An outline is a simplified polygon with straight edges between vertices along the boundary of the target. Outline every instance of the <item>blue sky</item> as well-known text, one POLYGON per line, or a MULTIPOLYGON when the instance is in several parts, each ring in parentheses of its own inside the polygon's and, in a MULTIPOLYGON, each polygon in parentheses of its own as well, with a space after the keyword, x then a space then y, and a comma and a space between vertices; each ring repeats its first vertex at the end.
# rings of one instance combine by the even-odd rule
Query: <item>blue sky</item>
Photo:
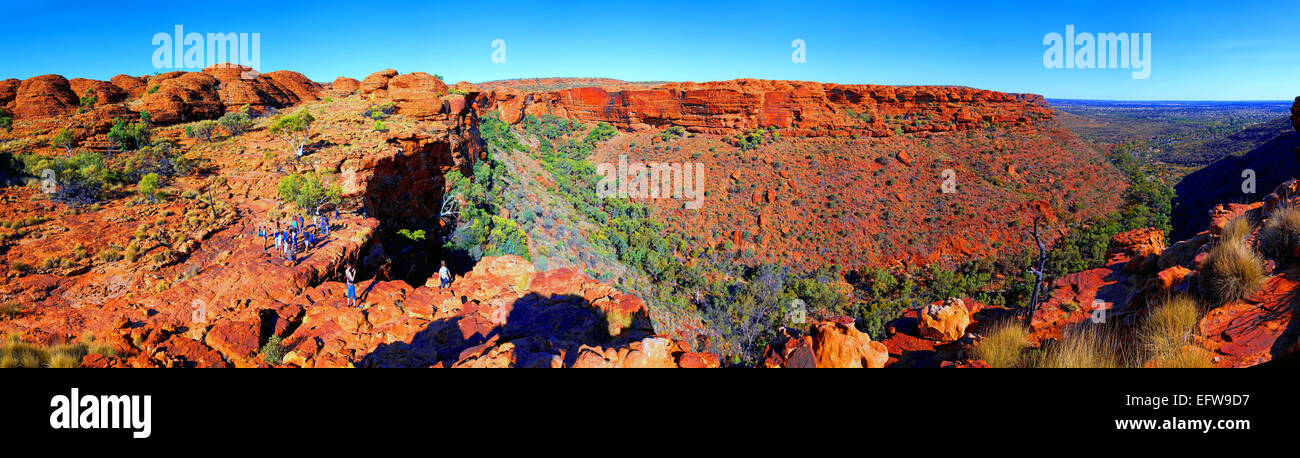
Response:
POLYGON ((5 43, 0 78, 23 78, 49 73, 103 80, 121 72, 136 75, 165 71, 154 68, 152 37, 182 23, 187 33, 252 32, 261 33, 261 71, 296 70, 317 81, 331 81, 339 75, 359 78, 384 68, 442 74, 449 81, 558 76, 608 77, 629 80, 707 81, 747 77, 848 83, 961 85, 1005 91, 1038 93, 1049 97, 1124 100, 1288 100, 1300 94, 1300 1, 1258 3, 1191 0, 1161 3, 1076 1, 1022 2, 823 2, 613 2, 399 2, 161 2, 130 0, 103 2, 6 0, 0 8, 0 42, 5 43), (1152 33, 1151 77, 1133 80, 1128 69, 1046 69, 1043 64, 1045 33, 1064 33, 1066 24, 1076 25, 1076 32, 1131 32, 1152 33), (791 63, 792 40, 806 42, 806 63, 791 63), (493 39, 506 41, 506 63, 492 63, 493 39))

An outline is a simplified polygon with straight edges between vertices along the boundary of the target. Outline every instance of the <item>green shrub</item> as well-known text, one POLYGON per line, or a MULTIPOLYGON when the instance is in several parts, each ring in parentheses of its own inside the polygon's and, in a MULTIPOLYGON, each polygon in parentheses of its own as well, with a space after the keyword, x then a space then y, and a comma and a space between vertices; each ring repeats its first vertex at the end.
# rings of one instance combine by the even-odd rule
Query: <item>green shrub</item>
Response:
POLYGON ((314 213, 322 206, 332 203, 336 204, 341 201, 341 186, 331 186, 325 185, 316 174, 310 173, 303 175, 294 173, 280 180, 277 187, 278 193, 283 201, 295 204, 301 210, 314 213))
POLYGON ((145 197, 151 202, 155 202, 157 199, 157 193, 160 186, 160 176, 156 173, 148 173, 141 178, 137 186, 137 189, 140 194, 145 197))
POLYGON ((238 111, 226 113, 216 123, 228 132, 232 136, 238 136, 252 129, 254 124, 250 114, 251 109, 249 105, 243 105, 238 111))
POLYGON ((197 139, 203 142, 211 142, 217 127, 217 122, 210 120, 202 120, 185 127, 185 132, 188 137, 197 139))
POLYGON ((276 365, 281 363, 285 352, 282 343, 282 337, 273 335, 267 341, 258 351, 264 361, 270 364, 276 365))
POLYGON ((108 139, 114 143, 119 149, 126 150, 137 149, 148 143, 151 135, 149 130, 148 123, 143 121, 134 123, 129 123, 119 118, 115 118, 114 124, 107 135, 108 139))
POLYGON ((75 146, 75 140, 73 130, 65 128, 58 131, 58 132, 52 139, 50 143, 53 146, 63 148, 68 152, 72 151, 73 146, 75 146))
POLYGON ((85 94, 80 97, 79 101, 81 107, 88 108, 92 108, 96 103, 98 98, 96 92, 92 89, 88 89, 85 94))

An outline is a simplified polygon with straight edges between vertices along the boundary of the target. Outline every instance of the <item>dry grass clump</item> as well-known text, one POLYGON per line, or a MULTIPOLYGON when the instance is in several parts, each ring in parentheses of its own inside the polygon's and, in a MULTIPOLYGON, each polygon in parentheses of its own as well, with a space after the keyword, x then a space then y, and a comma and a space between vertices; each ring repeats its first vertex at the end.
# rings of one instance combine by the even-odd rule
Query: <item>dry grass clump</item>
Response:
POLYGON ((1225 229, 1225 237, 1214 247, 1208 253, 1207 265, 1202 290, 1207 297, 1220 304, 1242 299, 1256 292, 1262 285, 1266 276, 1263 258, 1242 240, 1229 238, 1225 229))
POLYGON ((1221 232, 1222 241, 1227 241, 1240 242, 1245 240, 1253 232, 1253 228, 1248 217, 1244 216, 1240 216, 1227 222, 1221 232))
POLYGON ((1020 365, 1023 351, 1030 345, 1026 329, 1014 320, 1007 320, 993 324, 985 333, 984 338, 973 348, 974 358, 983 360, 993 368, 1008 368, 1020 365))
POLYGON ((80 342, 61 344, 45 347, 21 341, 17 336, 9 336, 0 347, 0 368, 72 368, 79 367, 84 356, 94 353, 112 355, 116 353, 109 347, 94 343, 93 339, 84 340, 80 342))
POLYGON ((1112 334, 1097 326, 1081 326, 1066 330, 1062 339, 1046 346, 1032 361, 1032 366, 1042 368, 1112 368, 1121 367, 1123 361, 1120 343, 1112 334))
POLYGON ((1186 345, 1179 348, 1165 358, 1151 361, 1151 366, 1161 368, 1214 368, 1213 356, 1205 349, 1192 345, 1186 345))
POLYGON ((1297 258, 1296 251, 1300 246, 1300 207, 1278 207, 1272 211, 1262 227, 1258 236, 1260 251, 1272 258, 1279 260, 1293 260, 1297 258))
POLYGON ((1190 344, 1201 314, 1200 308, 1194 299, 1188 296, 1175 296, 1151 307, 1137 330, 1136 335, 1149 359, 1165 361, 1173 359, 1181 353, 1184 346, 1190 344))

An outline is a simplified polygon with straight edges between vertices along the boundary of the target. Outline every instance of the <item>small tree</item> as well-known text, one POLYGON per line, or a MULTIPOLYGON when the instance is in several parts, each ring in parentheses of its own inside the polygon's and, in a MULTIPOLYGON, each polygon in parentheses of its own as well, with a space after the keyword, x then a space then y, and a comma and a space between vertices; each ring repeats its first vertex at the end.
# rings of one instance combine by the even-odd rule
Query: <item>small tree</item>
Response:
POLYGON ((207 120, 202 120, 185 128, 186 135, 192 138, 196 138, 204 142, 211 142, 217 125, 217 121, 207 120))
POLYGON ((232 136, 237 136, 251 129, 254 123, 251 118, 249 105, 244 105, 236 112, 226 113, 216 122, 232 136))
POLYGON ((270 125, 270 132, 284 140, 294 149, 297 156, 303 156, 305 147, 311 135, 310 126, 316 119, 304 109, 293 115, 286 115, 275 118, 270 125))
POLYGON ((1040 288, 1046 274, 1044 270, 1049 253, 1041 239, 1039 232, 1039 226, 1042 219, 1042 215, 1037 215, 1034 220, 1032 229, 1030 233, 1034 240, 1038 250, 1039 255, 1037 259, 1037 265, 1030 267, 1029 272, 1034 276, 1035 280, 1030 301, 1022 310, 1024 317, 1024 322, 1026 326, 1031 325, 1033 316, 1037 308, 1039 299, 1040 288))
POLYGON ((0 109, 0 127, 8 131, 12 131, 12 116, 6 111, 0 109))
POLYGON ((148 143, 150 136, 148 124, 144 122, 129 123, 119 118, 116 118, 113 126, 107 135, 110 141, 114 142, 122 150, 137 149, 148 143))
POLYGON ((73 146, 75 146, 75 138, 72 130, 66 128, 60 130, 53 138, 50 143, 54 146, 63 148, 71 154, 73 146))
POLYGON ((152 202, 156 202, 157 192, 160 186, 160 176, 156 173, 148 173, 141 178, 137 186, 138 193, 147 198, 152 202))
POLYGON ((338 204, 341 200, 341 186, 328 186, 322 182, 320 178, 313 173, 302 175, 294 173, 280 180, 277 187, 280 196, 283 201, 293 203, 300 209, 318 214, 321 207, 328 204, 338 204))
POLYGON ((87 109, 93 109, 93 108, 97 101, 97 93, 92 89, 88 89, 84 95, 80 97, 80 104, 82 108, 87 109))

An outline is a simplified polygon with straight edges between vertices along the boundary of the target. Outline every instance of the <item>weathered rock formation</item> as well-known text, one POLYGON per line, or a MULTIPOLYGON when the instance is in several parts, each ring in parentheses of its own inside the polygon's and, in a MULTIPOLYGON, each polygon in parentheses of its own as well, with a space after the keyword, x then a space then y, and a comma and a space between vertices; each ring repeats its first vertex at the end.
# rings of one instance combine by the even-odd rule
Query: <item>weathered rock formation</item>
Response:
POLYGON ((496 110, 507 122, 516 122, 523 116, 548 114, 586 121, 604 121, 629 130, 648 130, 667 125, 679 125, 692 132, 730 134, 771 127, 788 136, 887 136, 893 134, 892 128, 886 127, 885 118, 905 117, 909 122, 902 129, 907 132, 938 132, 977 128, 986 123, 1028 123, 1054 115, 1039 95, 1012 94, 961 87, 919 86, 842 85, 807 82, 742 79, 704 83, 669 83, 646 89, 607 90, 601 87, 583 87, 528 93, 506 86, 494 87, 473 100, 481 114, 496 110))

